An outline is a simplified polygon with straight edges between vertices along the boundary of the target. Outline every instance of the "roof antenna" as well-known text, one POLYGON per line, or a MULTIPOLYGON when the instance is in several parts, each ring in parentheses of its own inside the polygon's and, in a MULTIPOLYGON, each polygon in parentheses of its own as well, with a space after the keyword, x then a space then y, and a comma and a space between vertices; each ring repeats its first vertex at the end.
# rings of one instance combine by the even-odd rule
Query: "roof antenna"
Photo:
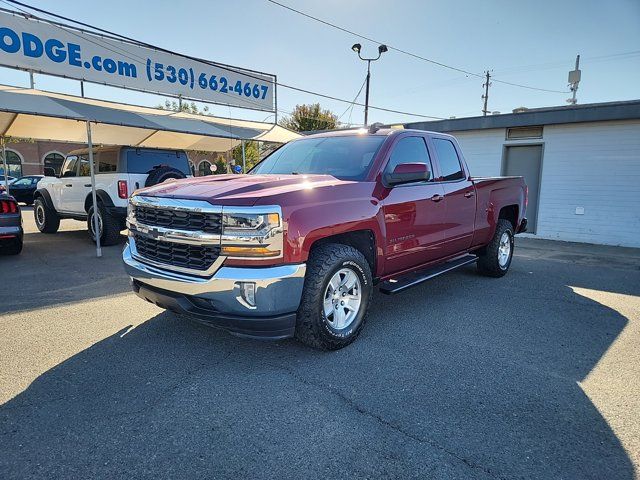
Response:
POLYGON ((383 124, 379 122, 377 122, 370 125, 369 129, 369 133, 372 134, 376 133, 377 131, 383 127, 383 124))

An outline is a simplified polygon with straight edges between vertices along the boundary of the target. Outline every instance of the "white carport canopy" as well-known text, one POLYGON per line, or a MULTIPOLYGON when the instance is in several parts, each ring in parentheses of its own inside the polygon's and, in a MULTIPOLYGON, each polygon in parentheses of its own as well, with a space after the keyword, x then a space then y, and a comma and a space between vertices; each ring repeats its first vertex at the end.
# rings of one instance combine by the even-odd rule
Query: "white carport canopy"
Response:
MULTIPOLYGON (((94 143, 112 145, 183 150, 216 151, 226 151, 238 145, 244 140, 284 143, 299 137, 297 133, 276 125, 262 122, 230 119, 136 106, 23 88, 0 85, 0 136, 4 148, 4 138, 8 136, 27 138, 44 141, 56 141, 80 143, 88 143, 89 149, 93 202, 96 203, 92 147, 94 143)), ((5 179, 7 174, 6 157, 3 152, 5 179)), ((99 257, 101 253, 98 238, 97 247, 99 257)), ((96 224, 93 231, 98 231, 96 224)))

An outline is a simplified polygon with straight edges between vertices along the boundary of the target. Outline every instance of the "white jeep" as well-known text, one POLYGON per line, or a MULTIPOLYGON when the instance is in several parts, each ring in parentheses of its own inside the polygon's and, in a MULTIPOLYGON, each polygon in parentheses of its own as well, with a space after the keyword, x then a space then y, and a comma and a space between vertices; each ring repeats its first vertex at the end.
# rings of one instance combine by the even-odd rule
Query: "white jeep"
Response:
MULTIPOLYGON (((112 245, 120 242, 120 231, 125 228, 128 198, 137 189, 154 185, 172 179, 191 176, 188 158, 184 151, 178 151, 128 147, 94 147, 94 167, 96 182, 98 220, 101 244, 112 245)), ((68 218, 86 222, 91 238, 95 241, 93 217, 95 211, 92 200, 88 148, 71 152, 66 157, 59 175, 55 175, 53 169, 45 167, 45 177, 38 183, 38 188, 34 194, 34 212, 35 222, 39 230, 44 233, 56 233, 59 227, 60 219, 68 218)))

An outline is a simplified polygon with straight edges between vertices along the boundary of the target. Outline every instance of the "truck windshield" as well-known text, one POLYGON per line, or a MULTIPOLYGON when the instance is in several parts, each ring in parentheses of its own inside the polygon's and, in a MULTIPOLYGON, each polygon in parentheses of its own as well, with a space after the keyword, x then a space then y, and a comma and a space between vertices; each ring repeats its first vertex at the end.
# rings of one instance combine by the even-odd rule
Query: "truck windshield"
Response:
POLYGON ((302 139, 286 144, 267 157, 252 170, 250 174, 327 174, 342 180, 363 180, 366 176, 377 152, 386 136, 354 135, 352 136, 339 136, 302 139))

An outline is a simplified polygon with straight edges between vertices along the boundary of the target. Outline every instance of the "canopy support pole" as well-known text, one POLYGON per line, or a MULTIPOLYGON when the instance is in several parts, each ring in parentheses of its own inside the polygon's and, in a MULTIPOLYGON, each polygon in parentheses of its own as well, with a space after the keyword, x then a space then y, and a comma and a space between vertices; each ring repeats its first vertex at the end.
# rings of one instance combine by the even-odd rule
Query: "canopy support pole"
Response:
POLYGON ((94 211, 93 219, 89 219, 93 222, 93 229, 96 241, 96 253, 97 257, 102 257, 100 238, 102 233, 99 225, 98 214, 98 208, 96 190, 95 171, 94 164, 93 147, 90 121, 86 121, 87 131, 87 139, 89 158, 89 163, 91 182, 92 203, 94 211))
POLYGON ((8 179, 8 168, 6 156, 6 149, 5 147, 6 143, 6 139, 4 135, 3 134, 0 138, 0 142, 1 146, 3 163, 3 168, 5 188, 5 193, 9 194, 8 179))
POLYGON ((245 141, 244 138, 241 142, 242 150, 242 159, 243 173, 246 173, 246 164, 245 145, 245 141))

